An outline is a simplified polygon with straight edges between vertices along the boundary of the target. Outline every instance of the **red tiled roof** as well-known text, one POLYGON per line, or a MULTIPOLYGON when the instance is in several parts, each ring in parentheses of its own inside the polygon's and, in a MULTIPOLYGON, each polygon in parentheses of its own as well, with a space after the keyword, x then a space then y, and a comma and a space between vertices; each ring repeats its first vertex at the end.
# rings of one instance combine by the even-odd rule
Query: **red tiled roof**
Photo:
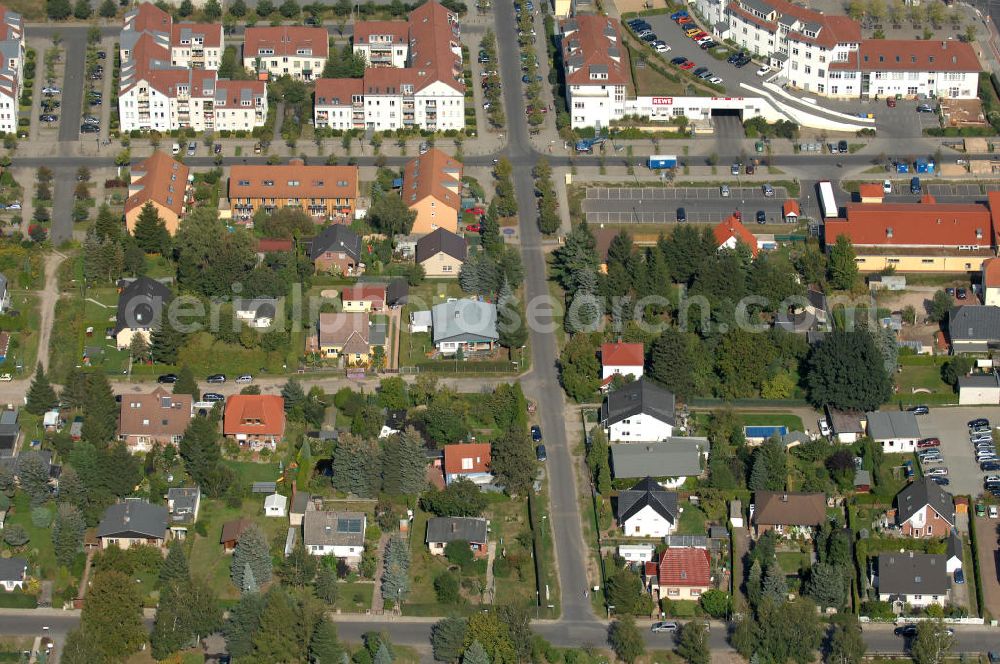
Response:
POLYGON ((798 202, 795 200, 789 199, 784 202, 783 207, 783 212, 784 216, 800 216, 800 208, 798 202))
POLYGON ((352 102, 352 97, 362 95, 364 91, 364 79, 352 78, 340 78, 334 79, 322 78, 317 80, 315 90, 315 106, 350 106, 352 102))
POLYGON ((643 366, 644 362, 644 347, 642 343, 620 343, 606 343, 601 345, 601 353, 602 365, 607 366, 643 366))
POLYGON ((257 244, 257 251, 261 253, 278 252, 286 252, 293 250, 293 242, 291 239, 273 238, 260 238, 257 244))
POLYGON ((719 223, 713 229, 713 234, 719 247, 725 244, 730 238, 735 237, 747 245, 754 257, 758 254, 758 249, 756 237, 735 217, 731 217, 719 223))
POLYGON ((210 24, 182 23, 172 25, 171 36, 171 45, 174 47, 187 46, 181 44, 182 34, 182 30, 188 30, 191 34, 202 37, 204 46, 210 48, 219 48, 222 44, 222 37, 223 29, 221 24, 214 23, 210 24))
POLYGON ((345 287, 342 291, 342 299, 344 302, 349 301, 369 301, 376 302, 380 305, 385 301, 386 291, 386 284, 364 283, 345 287))
POLYGON ((296 56, 298 50, 302 49, 311 51, 310 55, 299 55, 299 57, 318 57, 327 58, 329 50, 329 34, 325 28, 300 26, 269 26, 246 28, 245 33, 243 54, 246 58, 257 57, 261 48, 268 49, 273 49, 273 56, 296 56))
POLYGON ((444 459, 444 470, 446 474, 467 474, 488 472, 491 459, 491 447, 489 443, 470 443, 466 444, 459 444, 447 445, 443 447, 444 459), (463 468, 462 459, 472 459, 472 468, 463 468))
POLYGON ((562 43, 564 65, 567 69, 567 83, 573 85, 626 85, 628 77, 623 64, 625 55, 619 23, 605 16, 593 15, 580 15, 564 21, 562 28, 564 35, 562 43), (592 68, 606 69, 607 77, 602 79, 591 79, 592 68), (575 29, 571 28, 575 22, 575 29))
POLYGON ((711 577, 709 555, 706 549, 689 547, 679 548, 671 547, 662 552, 659 564, 659 583, 661 587, 674 587, 678 586, 703 587, 710 585, 711 577))
POLYGON ((148 31, 165 32, 170 32, 172 20, 169 14, 160 9, 153 2, 144 2, 139 4, 135 12, 130 21, 126 23, 126 29, 131 29, 140 32, 148 31))
POLYGON ((285 422, 284 402, 282 397, 277 395, 233 395, 228 398, 225 409, 223 431, 225 435, 248 434, 281 436, 284 432, 285 422))
MULTIPOLYGON (((788 38, 799 42, 812 43, 829 48, 839 43, 856 43, 861 41, 861 32, 860 25, 850 17, 834 15, 828 16, 805 7, 782 0, 765 0, 780 15, 792 16, 802 22, 817 24, 821 26, 816 37, 810 37, 798 31, 788 31, 788 38)), ((729 4, 727 11, 774 33, 778 33, 778 23, 757 17, 739 6, 738 0, 732 0, 729 4)))
POLYGON ((184 199, 189 171, 188 167, 175 160, 164 152, 158 150, 134 168, 133 173, 142 175, 131 186, 142 187, 125 201, 125 213, 135 208, 144 206, 148 202, 153 201, 179 215, 184 211, 184 199))
POLYGON ((358 197, 358 166, 339 166, 318 164, 304 165, 301 160, 293 159, 286 165, 235 165, 231 167, 228 191, 229 198, 255 198, 344 199, 352 201, 358 197))
POLYGON ((437 148, 432 148, 427 152, 408 162, 404 168, 403 183, 401 194, 403 200, 408 206, 412 206, 431 195, 443 205, 458 211, 461 206, 461 181, 464 165, 437 148))
POLYGON ((863 183, 859 185, 859 194, 862 199, 869 198, 877 198, 881 200, 884 196, 884 192, 883 185, 879 183, 863 183))
POLYGON ((985 287, 1000 287, 1000 258, 991 258, 983 262, 983 268, 982 285, 985 287))
POLYGON ((354 44, 368 44, 370 35, 385 36, 392 36, 392 42, 378 41, 373 45, 384 46, 389 44, 406 43, 408 39, 409 25, 402 21, 357 21, 354 27, 354 44))
POLYGON ((873 39, 861 42, 859 50, 849 53, 847 61, 838 61, 830 63, 830 70, 841 70, 869 72, 883 71, 978 72, 982 68, 972 46, 968 43, 956 41, 894 40, 879 40, 873 39))

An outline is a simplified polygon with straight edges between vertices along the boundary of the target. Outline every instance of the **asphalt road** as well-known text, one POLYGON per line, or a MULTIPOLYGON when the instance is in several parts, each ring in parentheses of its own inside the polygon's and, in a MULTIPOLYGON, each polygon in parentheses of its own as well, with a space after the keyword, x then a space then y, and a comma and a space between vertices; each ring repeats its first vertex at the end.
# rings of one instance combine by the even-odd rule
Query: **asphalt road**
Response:
MULTIPOLYGON (((565 401, 556 370, 558 351, 555 330, 557 323, 552 321, 548 303, 548 285, 542 239, 537 223, 537 204, 531 170, 538 158, 529 140, 526 122, 513 122, 508 127, 507 157, 513 163, 513 177, 519 210, 521 251, 525 272, 526 305, 529 311, 528 318, 536 321, 530 332, 533 372, 523 380, 528 394, 539 400, 538 413, 547 448, 550 496, 548 521, 553 530, 563 618, 570 621, 589 621, 593 616, 590 601, 584 594, 589 584, 585 559, 588 549, 583 542, 572 458, 564 424, 565 401), (547 303, 536 308, 535 303, 547 303)), ((495 5, 495 21, 506 117, 524 118, 524 101, 513 4, 505 0, 495 5)))
POLYGON ((82 110, 82 99, 84 84, 84 76, 87 35, 86 29, 75 29, 61 32, 64 52, 65 70, 62 88, 60 116, 59 140, 65 142, 77 141, 81 137, 79 132, 82 110))
POLYGON ((54 185, 53 202, 51 211, 52 221, 50 227, 51 238, 53 245, 57 247, 72 239, 73 228, 72 211, 74 204, 74 191, 76 184, 76 167, 70 166, 55 166, 52 168, 54 185))

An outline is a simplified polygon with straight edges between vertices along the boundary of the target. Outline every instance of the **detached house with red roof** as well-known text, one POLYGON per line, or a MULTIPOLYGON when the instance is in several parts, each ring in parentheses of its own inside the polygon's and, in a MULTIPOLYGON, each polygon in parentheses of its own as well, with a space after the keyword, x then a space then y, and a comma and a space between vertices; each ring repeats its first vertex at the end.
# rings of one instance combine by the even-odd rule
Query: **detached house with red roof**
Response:
POLYGON ((490 471, 491 455, 491 447, 489 443, 464 443, 444 446, 443 451, 444 461, 443 461, 445 481, 447 485, 461 478, 467 479, 478 485, 490 484, 494 479, 490 471))
POLYGON ((705 592, 711 588, 710 554, 707 549, 691 547, 669 547, 660 554, 659 562, 646 562, 644 568, 644 579, 647 590, 653 595, 655 600, 665 599, 678 600, 683 599, 696 601, 705 592))
POLYGON ((602 389, 607 387, 616 375, 627 376, 631 375, 635 379, 642 378, 644 369, 644 346, 640 343, 628 343, 617 342, 602 344, 601 349, 602 375, 602 389))
POLYGON ((285 429, 284 399, 277 395, 232 395, 226 402, 223 424, 223 434, 236 441, 243 447, 256 451, 266 448, 274 450, 277 444, 283 437, 285 429))
POLYGON ((740 243, 745 244, 755 258, 760 250, 757 239, 742 223, 740 219, 734 215, 716 225, 712 230, 719 250, 724 249, 735 249, 740 243))

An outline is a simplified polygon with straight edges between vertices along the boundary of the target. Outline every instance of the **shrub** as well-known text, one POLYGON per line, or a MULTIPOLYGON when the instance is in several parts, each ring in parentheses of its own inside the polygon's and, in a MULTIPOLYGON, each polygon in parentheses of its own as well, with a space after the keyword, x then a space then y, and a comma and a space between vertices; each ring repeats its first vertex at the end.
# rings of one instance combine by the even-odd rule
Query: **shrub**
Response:
POLYGON ((49 509, 43 506, 32 508, 31 515, 31 521, 34 527, 39 528, 47 528, 51 522, 51 513, 49 509))
POLYGON ((434 587, 438 602, 446 604, 456 604, 459 600, 459 582, 455 574, 446 571, 437 575, 434 580, 434 587))

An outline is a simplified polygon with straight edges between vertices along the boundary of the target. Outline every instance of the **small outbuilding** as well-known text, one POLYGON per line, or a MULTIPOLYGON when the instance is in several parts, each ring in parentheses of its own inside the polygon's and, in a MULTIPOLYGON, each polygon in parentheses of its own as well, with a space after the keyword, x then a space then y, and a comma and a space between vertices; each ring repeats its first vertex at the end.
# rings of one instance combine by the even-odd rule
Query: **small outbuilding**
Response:
POLYGON ((288 501, 287 497, 277 493, 266 496, 264 503, 264 513, 266 517, 286 517, 288 501))

